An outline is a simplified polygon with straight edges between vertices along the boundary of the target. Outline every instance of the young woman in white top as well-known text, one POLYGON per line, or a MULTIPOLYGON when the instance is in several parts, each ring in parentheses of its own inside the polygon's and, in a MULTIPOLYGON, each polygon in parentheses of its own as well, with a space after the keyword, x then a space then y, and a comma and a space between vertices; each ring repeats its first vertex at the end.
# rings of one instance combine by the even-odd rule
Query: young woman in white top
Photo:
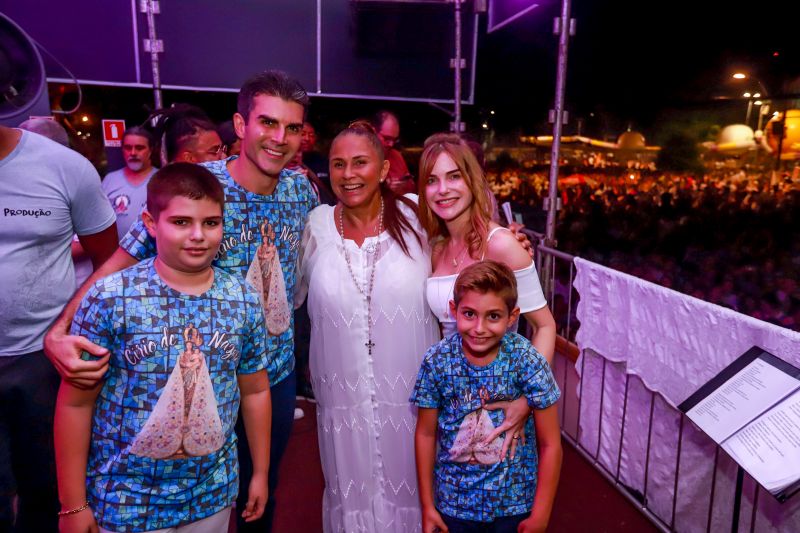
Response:
POLYGON ((456 277, 463 268, 482 259, 491 259, 505 264, 515 271, 519 290, 518 304, 522 314, 535 330, 531 343, 551 362, 553 358, 556 334, 556 325, 543 294, 534 263, 514 234, 491 220, 490 189, 474 153, 459 136, 452 134, 435 134, 426 141, 420 161, 419 218, 431 241, 432 249, 432 275, 427 282, 426 292, 429 306, 440 321, 445 336, 455 332, 455 317, 450 316, 449 306, 456 277))

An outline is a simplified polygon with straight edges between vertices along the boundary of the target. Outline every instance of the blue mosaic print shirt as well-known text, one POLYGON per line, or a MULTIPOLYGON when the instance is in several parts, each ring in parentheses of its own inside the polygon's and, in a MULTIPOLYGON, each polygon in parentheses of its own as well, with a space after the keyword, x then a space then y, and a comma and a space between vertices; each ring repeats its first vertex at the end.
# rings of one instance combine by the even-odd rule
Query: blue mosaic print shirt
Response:
POLYGON ((484 367, 472 365, 464 356, 461 335, 457 333, 432 346, 424 358, 410 401, 420 407, 438 409, 438 451, 434 473, 435 497, 438 510, 446 515, 465 520, 492 522, 497 518, 529 513, 535 496, 538 466, 538 459, 533 421, 530 417, 525 427, 526 444, 517 446, 515 458, 499 462, 503 435, 488 445, 478 444, 503 421, 502 410, 489 411, 481 408, 483 403, 526 397, 530 406, 535 409, 543 409, 554 404, 561 396, 547 361, 525 338, 514 333, 504 335, 496 360, 484 367))
POLYGON ((195 522, 231 506, 238 492, 238 462, 234 427, 240 402, 237 374, 253 373, 268 367, 263 312, 257 298, 242 279, 215 268, 213 286, 201 296, 182 295, 162 282, 150 259, 98 281, 84 298, 72 324, 72 334, 81 335, 111 351, 110 367, 95 406, 87 470, 87 496, 100 525, 112 531, 150 531, 195 522))
MULTIPOLYGON (((285 169, 281 172, 277 186, 271 195, 260 195, 247 191, 234 181, 227 169, 227 162, 234 160, 235 156, 226 160, 203 163, 205 167, 218 177, 225 191, 224 234, 220 250, 212 265, 245 277, 262 243, 262 228, 265 222, 270 226, 275 235, 274 240, 283 273, 289 309, 293 308, 293 296, 296 284, 296 262, 304 228, 310 212, 319 202, 306 176, 285 169)), ((269 379, 272 386, 286 378, 294 368, 294 334, 293 313, 290 312, 291 322, 288 330, 278 335, 268 335, 269 366, 268 371, 269 379)), ((120 243, 121 247, 134 257, 140 260, 156 255, 155 245, 140 218, 120 243)))

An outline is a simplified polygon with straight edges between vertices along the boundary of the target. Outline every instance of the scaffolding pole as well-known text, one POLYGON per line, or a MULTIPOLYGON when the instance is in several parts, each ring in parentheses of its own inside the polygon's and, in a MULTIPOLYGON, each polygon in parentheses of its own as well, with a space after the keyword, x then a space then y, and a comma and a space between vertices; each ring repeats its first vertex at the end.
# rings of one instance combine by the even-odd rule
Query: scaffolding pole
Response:
MULTIPOLYGON (((559 37, 555 101, 554 109, 550 112, 550 118, 553 123, 553 136, 549 177, 549 194, 543 205, 547 215, 545 237, 545 245, 552 248, 556 247, 555 231, 556 227, 557 215, 560 205, 558 194, 558 179, 562 128, 567 116, 564 106, 569 38, 574 34, 574 20, 570 18, 571 6, 571 0, 562 0, 560 17, 554 20, 554 32, 559 37)), ((552 258, 546 259, 543 266, 542 278, 544 282, 544 293, 549 294, 554 277, 552 258)))
POLYGON ((462 72, 463 64, 461 38, 462 40, 462 4, 463 0, 454 0, 454 53, 454 57, 451 61, 451 66, 454 70, 454 111, 453 115, 454 119, 451 125, 451 130, 460 134, 463 130, 463 125, 461 119, 462 114, 461 105, 462 81, 462 72))

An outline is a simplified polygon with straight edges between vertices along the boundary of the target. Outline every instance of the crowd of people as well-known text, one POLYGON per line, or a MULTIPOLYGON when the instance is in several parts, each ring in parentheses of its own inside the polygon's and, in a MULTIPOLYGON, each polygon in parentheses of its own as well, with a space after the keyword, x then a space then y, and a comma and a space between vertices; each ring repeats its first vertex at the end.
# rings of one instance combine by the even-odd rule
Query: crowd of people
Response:
MULTIPOLYGON (((800 183, 787 174, 775 178, 769 171, 711 170, 704 177, 625 169, 580 174, 581 168, 562 169, 562 176, 574 178, 561 188, 562 208, 558 215, 557 240, 559 249, 693 296, 790 329, 800 330, 800 289, 797 282, 800 271, 800 226, 795 214, 800 204, 800 183)), ((528 227, 540 231, 544 228, 545 214, 541 207, 548 190, 547 170, 512 167, 488 172, 499 201, 511 201, 514 208, 523 213, 528 227)))
POLYGON ((460 531, 488 527, 498 531, 544 532, 549 519, 560 473, 561 449, 556 403, 560 394, 550 369, 556 328, 540 285, 526 237, 493 223, 489 187, 473 148, 458 135, 437 134, 425 141, 418 189, 394 145, 399 134, 399 119, 388 111, 377 114, 373 123, 357 120, 334 137, 326 167, 313 153, 313 127, 305 121, 309 98, 300 83, 282 71, 264 71, 244 82, 230 126, 218 129, 200 109, 182 105, 155 112, 156 128, 134 127, 122 135, 123 168, 107 175, 105 187, 91 164, 77 153, 30 130, 0 126, 0 196, 6 205, 0 239, 7 247, 0 352, 0 449, 0 529, 16 531, 109 532, 178 530, 186 532, 271 531, 279 467, 296 413, 297 369, 307 343, 325 485, 323 512, 324 531, 460 531), (75 290, 72 263, 78 249, 91 260, 93 273, 75 290), (520 312, 536 329, 532 342, 514 333, 520 312), (307 324, 292 312, 306 300, 307 324))

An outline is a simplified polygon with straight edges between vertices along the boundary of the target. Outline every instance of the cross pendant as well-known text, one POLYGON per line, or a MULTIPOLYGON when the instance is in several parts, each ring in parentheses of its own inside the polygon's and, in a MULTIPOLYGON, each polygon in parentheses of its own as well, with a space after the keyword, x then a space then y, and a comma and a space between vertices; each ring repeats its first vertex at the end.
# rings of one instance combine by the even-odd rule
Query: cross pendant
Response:
POLYGON ((368 354, 371 355, 372 353, 372 349, 375 345, 375 343, 370 339, 369 338, 367 343, 365 343, 366 348, 367 346, 368 348, 368 354))

